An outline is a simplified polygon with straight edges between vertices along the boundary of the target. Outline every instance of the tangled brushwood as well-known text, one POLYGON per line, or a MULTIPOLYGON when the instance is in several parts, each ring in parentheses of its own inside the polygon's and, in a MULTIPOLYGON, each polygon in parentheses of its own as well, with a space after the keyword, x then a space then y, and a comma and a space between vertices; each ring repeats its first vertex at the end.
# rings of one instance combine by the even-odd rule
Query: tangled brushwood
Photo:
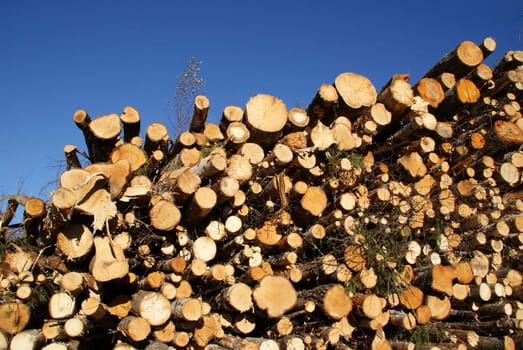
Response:
POLYGON ((0 267, 0 349, 179 349, 462 349, 521 349, 523 338, 523 149, 523 121, 520 105, 523 99, 523 51, 506 52, 493 69, 481 62, 495 50, 495 40, 487 37, 482 43, 462 42, 413 85, 406 74, 397 74, 378 92, 367 77, 349 72, 338 75, 333 83, 320 86, 306 109, 288 109, 280 99, 263 93, 251 97, 244 107, 227 106, 216 124, 207 122, 210 103, 206 96, 196 96, 190 127, 172 140, 163 123, 151 123, 140 137, 140 112, 128 105, 120 115, 110 114, 91 118, 85 110, 77 110, 73 120, 85 137, 85 150, 67 144, 64 149, 67 167, 48 201, 19 195, 6 197, 0 224, 2 261, 0 267), (24 209, 22 224, 10 225, 18 205, 24 209))

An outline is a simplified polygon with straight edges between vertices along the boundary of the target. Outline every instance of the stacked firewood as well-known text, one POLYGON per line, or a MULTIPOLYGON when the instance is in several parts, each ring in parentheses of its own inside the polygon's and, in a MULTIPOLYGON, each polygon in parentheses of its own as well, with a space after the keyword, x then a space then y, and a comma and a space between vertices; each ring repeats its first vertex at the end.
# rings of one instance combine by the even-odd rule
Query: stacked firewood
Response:
POLYGON ((349 72, 338 75, 333 84, 321 85, 306 109, 288 108, 280 99, 263 93, 252 97, 244 107, 226 106, 218 123, 207 122, 210 103, 206 96, 197 96, 189 129, 172 139, 163 123, 151 123, 140 137, 140 113, 129 105, 120 113, 91 117, 83 110, 75 111, 74 121, 85 137, 86 149, 65 145, 66 168, 49 200, 10 195, 0 223, 3 259, 0 268, 0 349, 77 349, 97 346, 113 349, 377 349, 520 349, 523 338, 523 178, 523 121, 520 104, 523 99, 523 51, 508 51, 493 69, 481 62, 495 50, 495 41, 489 37, 479 44, 464 40, 413 85, 405 74, 394 75, 379 92, 365 76, 349 72), (24 206, 23 237, 9 239, 10 223, 18 205, 24 206))

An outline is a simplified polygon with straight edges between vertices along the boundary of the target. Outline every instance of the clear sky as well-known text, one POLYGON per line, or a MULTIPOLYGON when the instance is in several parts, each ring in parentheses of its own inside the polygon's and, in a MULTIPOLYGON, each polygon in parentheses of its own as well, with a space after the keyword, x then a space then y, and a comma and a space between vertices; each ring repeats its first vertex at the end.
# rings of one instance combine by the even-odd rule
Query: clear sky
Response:
POLYGON ((353 72, 367 76, 379 90, 394 73, 409 73, 413 84, 434 64, 462 40, 478 42, 491 35, 497 42, 497 51, 484 62, 493 66, 507 50, 523 49, 523 0, 383 1, 306 1, 263 0, 222 1, 128 0, 50 1, 2 0, 0 6, 0 194, 22 193, 46 198, 57 184, 50 184, 64 167, 63 146, 71 143, 85 150, 82 134, 71 119, 75 110, 83 108, 93 117, 103 114, 120 113, 125 106, 131 105, 138 109, 142 118, 142 137, 146 126, 155 120, 170 126, 166 103, 175 91, 176 78, 193 54, 202 62, 201 75, 207 82, 202 92, 211 100, 209 121, 217 122, 225 105, 244 105, 256 93, 266 93, 280 97, 288 107, 306 107, 321 84, 332 83, 340 72, 353 72))

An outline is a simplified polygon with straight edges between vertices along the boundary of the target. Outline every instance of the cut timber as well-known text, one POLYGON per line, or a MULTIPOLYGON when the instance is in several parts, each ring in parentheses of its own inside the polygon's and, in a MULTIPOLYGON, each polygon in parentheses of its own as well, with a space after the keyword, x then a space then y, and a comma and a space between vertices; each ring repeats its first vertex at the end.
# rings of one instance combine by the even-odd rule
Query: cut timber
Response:
POLYGON ((312 101, 306 109, 307 115, 311 117, 310 124, 314 124, 318 120, 324 120, 327 122, 334 117, 334 113, 333 108, 335 104, 338 100, 338 93, 333 85, 324 84, 319 87, 312 101))
POLYGON ((64 151, 66 163, 66 169, 68 170, 74 168, 81 168, 82 166, 78 158, 77 153, 83 153, 79 151, 76 146, 69 144, 68 144, 64 146, 64 151))
POLYGON ((206 187, 201 187, 195 192, 193 197, 189 203, 185 208, 183 218, 189 222, 193 222, 198 219, 204 217, 213 209, 217 202, 217 197, 216 193, 212 188, 206 187))
POLYGON ((285 105, 279 98, 264 94, 259 94, 250 98, 246 105, 244 119, 250 131, 250 136, 249 141, 260 144, 263 147, 273 144, 280 136, 282 130, 287 122, 287 110, 285 105))
POLYGON ((162 151, 166 154, 167 150, 166 142, 168 138, 168 131, 166 127, 162 123, 156 122, 152 122, 146 129, 146 138, 145 143, 143 148, 147 154, 152 154, 152 152, 158 149, 162 151))
POLYGON ((90 264, 90 271, 96 281, 100 282, 104 282, 120 278, 126 276, 129 270, 128 260, 126 258, 121 247, 117 244, 113 243, 110 238, 98 236, 94 238, 95 254, 90 264))
POLYGON ((215 300, 217 304, 222 306, 227 310, 242 312, 250 311, 253 307, 252 295, 252 291, 250 287, 244 283, 239 282, 225 289, 219 294, 215 300))
POLYGON ((439 81, 433 78, 426 77, 421 79, 418 83, 415 88, 421 98, 426 101, 434 108, 437 108, 442 101, 443 101, 445 97, 445 93, 439 81))
POLYGON ((233 105, 229 105, 223 108, 221 120, 220 121, 219 128, 220 126, 221 131, 225 133, 227 129, 229 124, 233 122, 241 122, 243 118, 244 112, 242 108, 238 106, 233 105))
POLYGON ((456 80, 460 79, 465 76, 483 61, 484 58, 483 53, 480 47, 471 41, 463 41, 453 50, 446 55, 424 75, 427 77, 437 77, 443 73, 448 72, 454 74, 456 80))
POLYGON ((94 163, 83 168, 92 174, 101 174, 105 176, 108 180, 111 197, 112 200, 119 198, 127 184, 128 179, 131 173, 131 168, 130 163, 126 160, 121 159, 113 163, 94 163))
POLYGON ((20 332, 25 328, 29 321, 30 317, 30 310, 28 306, 22 303, 8 302, 10 303, 0 304, 0 331, 5 332, 12 335, 16 334, 20 332))
POLYGON ((174 229, 179 223, 181 219, 181 215, 180 211, 174 203, 170 201, 166 200, 160 200, 154 204, 151 208, 149 212, 149 216, 151 221, 151 225, 155 228, 162 231, 170 231, 174 229))
POLYGON ((312 129, 310 133, 310 137, 314 147, 320 151, 324 151, 336 142, 336 141, 329 127, 325 126, 321 121, 318 121, 316 125, 312 129))
POLYGON ((352 120, 353 120, 357 117, 359 112, 367 107, 369 107, 376 102, 377 96, 376 89, 369 79, 359 74, 347 72, 337 76, 335 80, 334 85, 340 97, 340 109, 337 115, 342 115, 352 120))
POLYGON ((300 201, 301 207, 306 211, 312 215, 317 217, 321 216, 321 215, 326 208, 328 203, 328 198, 324 191, 321 187, 311 186, 307 188, 307 190, 303 196, 300 201))
POLYGON ((84 225, 78 224, 71 224, 66 226, 65 226, 58 232, 56 240, 56 246, 59 252, 69 261, 73 261, 87 256, 92 250, 94 244, 93 235, 89 228, 84 225))
POLYGON ((408 154, 401 157, 398 161, 409 174, 412 178, 421 177, 425 176, 428 170, 424 162, 422 157, 420 156, 418 152, 413 152, 408 154))
POLYGON ((160 293, 156 292, 151 292, 140 290, 132 296, 131 305, 134 312, 141 317, 147 320, 151 326, 159 326, 164 324, 171 318, 171 305, 168 299, 160 293))
POLYGON ((195 96, 194 105, 194 109, 193 113, 189 127, 189 132, 202 132, 204 129, 210 105, 209 99, 205 96, 201 95, 195 96))
POLYGON ((310 119, 306 112, 301 108, 296 107, 291 109, 288 112, 288 120, 291 125, 292 125, 291 129, 299 130, 305 128, 309 123, 310 119))
POLYGON ((333 319, 339 320, 348 315, 352 308, 352 300, 345 290, 342 285, 338 284, 334 284, 328 288, 323 296, 322 301, 322 306, 325 313, 327 315, 333 319))
POLYGON ((94 153, 93 149, 94 145, 94 137, 89 127, 90 122, 91 124, 91 119, 85 110, 81 109, 74 112, 73 119, 77 126, 83 133, 88 152, 89 158, 92 162, 94 153))
POLYGON ((171 305, 171 309, 168 309, 170 313, 172 309, 172 316, 176 319, 184 320, 189 321, 197 321, 201 319, 202 315, 202 304, 200 300, 193 298, 185 298, 174 301, 171 305))
POLYGON ((481 95, 479 90, 473 82, 467 79, 460 79, 452 89, 448 90, 442 103, 438 106, 437 115, 443 120, 448 120, 461 110, 468 104, 476 103, 479 99, 481 95))
POLYGON ((117 329, 125 335, 129 339, 134 342, 139 342, 145 340, 149 335, 151 331, 151 326, 149 322, 144 318, 136 316, 128 316, 120 320, 117 329))
POLYGON ((241 122, 231 122, 227 127, 226 131, 226 135, 227 139, 234 145, 240 145, 244 143, 249 139, 251 134, 249 130, 245 124, 241 122))
POLYGON ((430 309, 432 319, 439 320, 444 320, 450 315, 451 311, 451 304, 450 299, 446 296, 441 299, 438 296, 428 295, 426 298, 425 303, 430 309))
POLYGON ((109 114, 107 115, 103 115, 96 118, 89 123, 89 127, 90 131, 93 136, 93 153, 91 159, 94 162, 104 162, 108 160, 109 156, 119 137, 121 130, 121 125, 119 116, 115 114, 109 114))
POLYGON ((147 156, 143 150, 139 147, 133 144, 129 143, 124 143, 113 150, 110 157, 112 163, 116 163, 122 160, 126 160, 130 165, 131 171, 133 173, 142 167, 147 161, 147 156))
POLYGON ((297 301, 297 294, 292 284, 286 278, 279 276, 265 276, 260 282, 253 292, 253 298, 257 306, 261 309, 266 311, 269 318, 277 318, 282 316, 287 311, 294 307, 297 301))
POLYGON ((405 113, 410 106, 414 103, 414 93, 409 83, 400 75, 398 76, 394 76, 391 80, 378 95, 377 101, 384 104, 388 111, 392 114, 393 118, 398 117, 405 113))
POLYGON ((75 301, 72 296, 68 293, 64 292, 60 292, 52 295, 48 302, 49 316, 54 319, 64 319, 72 316, 75 311, 75 301))
POLYGON ((121 116, 120 114, 120 119, 123 125, 124 136, 123 138, 124 142, 130 142, 134 137, 139 136, 140 130, 140 115, 138 111, 134 107, 130 106, 126 106, 123 110, 121 116))

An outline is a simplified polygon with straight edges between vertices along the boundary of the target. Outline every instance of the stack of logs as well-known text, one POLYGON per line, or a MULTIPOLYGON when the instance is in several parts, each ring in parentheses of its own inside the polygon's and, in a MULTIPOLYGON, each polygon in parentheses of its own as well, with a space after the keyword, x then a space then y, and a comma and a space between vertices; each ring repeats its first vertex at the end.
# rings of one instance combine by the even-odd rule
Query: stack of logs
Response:
POLYGON ((341 73, 333 83, 320 86, 307 109, 287 108, 280 99, 262 93, 251 98, 244 107, 226 106, 218 123, 208 123, 209 100, 204 96, 196 96, 190 128, 172 139, 163 123, 151 123, 140 138, 140 112, 125 106, 121 115, 111 114, 92 118, 83 110, 75 111, 74 121, 86 139, 85 152, 71 144, 64 147, 67 166, 49 200, 10 195, 0 223, 3 259, 0 268, 0 349, 76 349, 98 347, 113 349, 365 349, 520 349, 523 338, 523 149, 523 121, 520 104, 523 99, 523 51, 508 51, 493 69, 481 62, 495 50, 495 39, 487 38, 479 44, 465 40, 443 58, 419 81, 412 85, 405 74, 396 75, 378 92, 367 78, 355 73, 341 73), (18 205, 24 206, 23 238, 10 239, 11 221, 18 205))

